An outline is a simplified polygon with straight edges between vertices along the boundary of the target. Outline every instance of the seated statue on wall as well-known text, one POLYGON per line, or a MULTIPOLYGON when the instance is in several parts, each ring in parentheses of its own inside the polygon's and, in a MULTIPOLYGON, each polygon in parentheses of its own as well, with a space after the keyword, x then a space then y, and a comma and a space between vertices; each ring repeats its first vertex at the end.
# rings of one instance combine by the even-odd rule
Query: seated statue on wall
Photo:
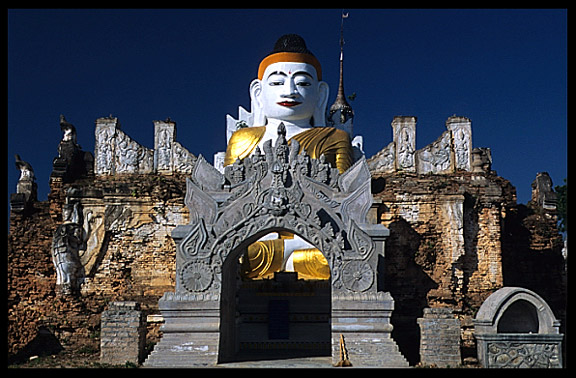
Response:
MULTIPOLYGON (((253 126, 238 129, 230 136, 223 166, 231 165, 238 159, 243 159, 251 155, 258 146, 262 151, 264 142, 276 139, 279 123, 284 124, 288 141, 296 140, 300 146, 300 152, 304 149, 311 158, 318 159, 323 155, 326 162, 343 173, 353 164, 353 153, 349 134, 345 131, 331 127, 325 127, 325 117, 329 91, 328 84, 322 81, 321 65, 313 54, 308 50, 302 36, 289 34, 279 38, 272 52, 261 61, 258 72, 258 78, 251 82, 250 91, 253 113, 253 126)), ((265 278, 280 270, 291 270, 299 272, 300 278, 317 279, 328 279, 330 274, 327 263, 322 253, 296 235, 287 234, 283 235, 269 234, 275 236, 274 240, 261 240, 249 246, 247 253, 243 260, 244 276, 248 278, 265 278)))

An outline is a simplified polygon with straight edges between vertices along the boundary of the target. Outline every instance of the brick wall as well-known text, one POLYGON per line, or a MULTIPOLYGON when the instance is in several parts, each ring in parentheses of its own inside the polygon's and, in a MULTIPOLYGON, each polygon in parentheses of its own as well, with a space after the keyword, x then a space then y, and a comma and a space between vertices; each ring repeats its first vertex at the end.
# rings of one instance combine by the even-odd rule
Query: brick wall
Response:
POLYGON ((454 367, 461 365, 460 340, 460 321, 454 317, 452 309, 447 308, 425 308, 423 317, 416 320, 420 328, 420 363, 424 365, 435 365, 438 367, 454 367))
MULTIPOLYGON (((8 354, 10 361, 15 361, 28 354, 27 346, 35 343, 41 329, 52 334, 62 347, 68 349, 99 350, 100 315, 110 301, 138 301, 145 315, 158 313, 158 300, 165 292, 174 290, 175 260, 175 246, 170 234, 175 226, 188 223, 188 210, 184 204, 185 180, 183 176, 128 175, 100 179, 92 177, 80 179, 72 183, 64 183, 60 180, 52 180, 49 201, 34 202, 30 210, 22 214, 11 213, 7 258, 8 264, 8 354), (79 193, 75 199, 81 203, 84 211, 93 211, 95 219, 91 226, 92 239, 88 241, 93 254, 91 258, 86 257, 86 275, 80 294, 73 296, 62 296, 56 289, 56 275, 51 255, 51 245, 54 232, 61 221, 61 210, 69 188, 75 188, 79 193)), ((155 342, 159 336, 156 325, 151 325, 150 342, 155 342)))
POLYGON ((111 302, 101 316, 100 351, 100 359, 101 363, 116 365, 122 365, 127 363, 138 364, 142 362, 146 336, 146 324, 144 314, 140 310, 140 306, 137 302, 129 301, 124 302, 111 302))

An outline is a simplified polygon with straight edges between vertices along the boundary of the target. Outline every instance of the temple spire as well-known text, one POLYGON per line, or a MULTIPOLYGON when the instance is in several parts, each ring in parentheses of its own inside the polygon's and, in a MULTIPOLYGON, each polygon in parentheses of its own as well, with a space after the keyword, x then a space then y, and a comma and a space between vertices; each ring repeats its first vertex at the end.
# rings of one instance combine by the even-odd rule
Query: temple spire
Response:
POLYGON ((354 115, 353 110, 347 101, 344 91, 343 57, 344 37, 344 20, 350 14, 342 12, 340 36, 340 70, 339 83, 337 95, 335 102, 330 106, 328 119, 334 127, 340 128, 346 130, 352 137, 352 119, 354 115))

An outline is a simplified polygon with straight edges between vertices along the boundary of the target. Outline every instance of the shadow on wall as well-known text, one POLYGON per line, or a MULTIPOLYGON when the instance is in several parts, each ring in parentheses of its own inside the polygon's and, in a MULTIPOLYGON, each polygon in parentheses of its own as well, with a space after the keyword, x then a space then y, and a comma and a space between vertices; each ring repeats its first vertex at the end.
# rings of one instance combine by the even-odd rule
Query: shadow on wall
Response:
POLYGON ((23 348, 15 355, 8 359, 8 365, 13 364, 22 363, 28 361, 31 356, 40 356, 38 357, 53 355, 58 353, 64 349, 58 340, 47 327, 41 326, 38 330, 37 335, 23 348))
MULTIPOLYGON (((383 286, 378 288, 379 291, 386 291, 390 292, 395 302, 391 320, 393 327, 392 336, 398 345, 401 352, 411 365, 416 365, 420 360, 419 350, 420 332, 416 319, 423 316, 423 308, 428 307, 427 300, 427 292, 439 286, 424 271, 421 265, 416 263, 417 255, 420 248, 422 238, 405 219, 398 219, 389 224, 390 236, 386 243, 385 258, 379 260, 379 275, 384 274, 383 286)), ((425 257, 430 260, 435 258, 434 253, 427 253, 425 257)), ((426 261, 427 265, 435 261, 426 261)))
MULTIPOLYGON (((562 253, 562 238, 550 221, 546 222, 546 217, 542 210, 537 208, 520 204, 515 211, 509 211, 505 220, 502 247, 502 267, 505 287, 520 287, 534 291, 544 299, 560 321, 560 333, 566 334, 567 312, 568 299, 567 290, 567 265, 562 253)), ((563 361, 567 361, 566 354, 566 343, 563 343, 563 361)))

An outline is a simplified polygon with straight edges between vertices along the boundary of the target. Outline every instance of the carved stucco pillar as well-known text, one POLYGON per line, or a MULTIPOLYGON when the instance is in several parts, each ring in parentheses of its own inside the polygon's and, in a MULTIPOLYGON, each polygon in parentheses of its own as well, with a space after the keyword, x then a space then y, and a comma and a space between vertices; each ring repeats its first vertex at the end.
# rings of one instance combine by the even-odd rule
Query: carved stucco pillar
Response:
POLYGON ((96 175, 113 175, 115 172, 115 143, 116 131, 120 126, 117 118, 113 117, 104 117, 96 120, 95 135, 95 166, 94 170, 96 175))
POLYGON ((168 121, 154 121, 154 169, 160 173, 171 172, 173 168, 172 165, 172 147, 176 137, 176 123, 168 121))
POLYGON ((455 169, 460 170, 471 171, 472 132, 471 129, 471 120, 465 117, 454 116, 447 118, 446 125, 447 129, 452 133, 452 141, 455 169))
POLYGON ((415 172, 416 170, 415 158, 416 144, 415 138, 417 118, 412 116, 395 116, 392 122, 393 136, 395 144, 396 169, 409 172, 415 172))

